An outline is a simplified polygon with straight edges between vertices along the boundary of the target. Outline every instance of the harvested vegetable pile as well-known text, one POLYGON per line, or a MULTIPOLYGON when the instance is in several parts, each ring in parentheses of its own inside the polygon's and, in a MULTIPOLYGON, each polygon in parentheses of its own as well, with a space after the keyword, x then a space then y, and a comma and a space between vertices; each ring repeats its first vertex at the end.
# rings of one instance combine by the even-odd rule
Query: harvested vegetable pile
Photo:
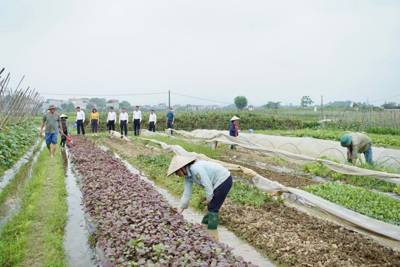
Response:
POLYGON ((73 136, 73 144, 69 144, 69 150, 72 156, 72 161, 82 177, 81 189, 84 197, 85 210, 89 213, 96 224, 96 230, 95 238, 100 249, 104 250, 107 266, 255 266, 232 254, 230 248, 224 244, 216 242, 205 230, 203 226, 187 222, 182 215, 177 215, 173 209, 152 186, 127 170, 120 160, 114 158, 107 152, 95 147, 93 142, 83 136, 73 136))

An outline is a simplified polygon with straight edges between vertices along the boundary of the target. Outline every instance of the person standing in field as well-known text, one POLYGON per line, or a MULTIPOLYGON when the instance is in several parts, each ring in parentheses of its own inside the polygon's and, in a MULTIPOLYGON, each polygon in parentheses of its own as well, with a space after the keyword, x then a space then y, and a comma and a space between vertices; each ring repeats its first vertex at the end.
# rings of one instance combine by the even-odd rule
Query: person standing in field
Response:
POLYGON ((84 111, 81 110, 79 106, 75 109, 77 109, 77 130, 78 136, 82 130, 82 135, 85 135, 84 123, 85 121, 85 115, 84 111))
POLYGON ((149 117, 149 131, 151 131, 155 132, 155 128, 157 120, 157 118, 156 114, 155 114, 153 109, 152 109, 150 114, 149 117))
POLYGON ((184 177, 185 186, 183 195, 177 213, 182 214, 183 210, 188 208, 192 192, 193 184, 201 185, 205 189, 206 195, 206 201, 201 203, 207 206, 207 211, 201 223, 206 224, 208 229, 213 230, 217 229, 219 218, 219 211, 224 201, 232 186, 233 182, 232 176, 228 170, 222 166, 216 163, 207 161, 198 160, 193 156, 185 156, 175 155, 172 160, 167 173, 167 177, 175 173, 178 177, 184 177))
POLYGON ((110 107, 110 112, 108 113, 107 122, 109 133, 110 133, 112 129, 114 132, 115 128, 116 114, 114 111, 113 107, 110 107))
POLYGON ((93 136, 97 136, 99 120, 99 114, 95 108, 93 108, 92 111, 90 118, 91 119, 92 135, 93 136))
POLYGON ((60 116, 62 128, 61 129, 59 125, 58 128, 58 130, 60 133, 63 132, 63 134, 61 134, 61 140, 60 145, 63 147, 65 147, 66 142, 68 134, 68 123, 67 118, 69 118, 65 115, 63 114, 60 116))
MULTIPOLYGON (((239 128, 236 121, 241 119, 236 116, 233 116, 230 121, 231 121, 230 126, 230 130, 229 135, 235 137, 237 137, 239 134, 239 128)), ((232 145, 231 145, 230 149, 236 150, 236 146, 232 145)))
POLYGON ((134 135, 137 136, 138 136, 140 131, 140 126, 142 119, 142 115, 140 109, 139 111, 139 106, 136 106, 135 109, 135 111, 133 111, 133 117, 134 135))
POLYGON ((63 129, 63 127, 61 123, 61 119, 59 115, 55 113, 56 109, 56 105, 50 105, 48 109, 50 113, 47 113, 43 116, 40 129, 40 136, 44 135, 43 134, 43 129, 44 125, 46 125, 45 134, 45 138, 47 147, 50 153, 50 156, 53 157, 56 149, 58 136, 58 127, 60 127, 61 133, 62 136, 64 133, 62 129, 63 129))
POLYGON ((347 149, 347 161, 353 165, 355 165, 358 157, 358 154, 360 154, 364 153, 365 157, 367 163, 372 164, 373 164, 372 146, 372 142, 370 138, 367 136, 363 134, 359 133, 350 133, 343 135, 340 139, 340 143, 342 147, 346 147, 347 149))
POLYGON ((122 111, 119 116, 119 121, 121 134, 121 138, 123 138, 123 134, 124 132, 126 137, 127 135, 127 125, 129 120, 128 116, 129 117, 128 113, 127 113, 125 108, 122 108, 122 111))
MULTIPOLYGON (((169 129, 173 129, 173 126, 175 118, 174 113, 173 113, 171 108, 168 109, 166 124, 167 124, 167 128, 169 129)), ((173 135, 173 130, 171 130, 171 135, 173 135)))

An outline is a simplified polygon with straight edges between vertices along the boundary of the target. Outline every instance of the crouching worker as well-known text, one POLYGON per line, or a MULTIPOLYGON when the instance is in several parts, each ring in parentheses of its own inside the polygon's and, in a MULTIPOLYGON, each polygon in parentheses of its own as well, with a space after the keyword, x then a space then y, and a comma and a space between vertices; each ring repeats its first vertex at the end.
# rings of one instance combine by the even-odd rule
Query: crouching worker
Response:
POLYGON ((365 157, 367 163, 372 164, 373 164, 372 148, 372 143, 371 139, 367 136, 363 134, 359 133, 351 133, 349 134, 343 135, 340 139, 340 143, 342 147, 347 147, 347 158, 348 162, 353 164, 354 165, 355 165, 358 157, 358 154, 360 154, 364 153, 365 157))
POLYGON ((201 223, 204 224, 208 224, 208 229, 212 230, 217 229, 219 218, 219 211, 226 197, 232 186, 233 181, 230 173, 227 169, 216 163, 198 160, 193 156, 185 156, 175 155, 172 160, 168 170, 167 177, 174 173, 177 175, 185 178, 185 187, 180 206, 178 209, 178 214, 182 214, 183 210, 188 208, 192 191, 193 183, 204 187, 206 194, 206 200, 203 204, 207 205, 208 209, 201 223))

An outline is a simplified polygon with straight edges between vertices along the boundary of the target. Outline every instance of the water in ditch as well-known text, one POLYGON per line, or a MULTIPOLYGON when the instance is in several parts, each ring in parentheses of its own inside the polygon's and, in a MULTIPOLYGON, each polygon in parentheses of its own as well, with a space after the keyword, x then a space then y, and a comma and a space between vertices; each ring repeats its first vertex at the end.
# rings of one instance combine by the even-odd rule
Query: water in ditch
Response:
POLYGON ((4 202, 1 204, 0 213, 0 230, 3 225, 15 214, 21 209, 21 200, 19 196, 19 192, 23 187, 31 178, 33 173, 33 169, 35 164, 36 163, 41 152, 45 146, 45 142, 43 142, 40 148, 33 154, 38 144, 37 142, 24 156, 16 165, 19 167, 12 171, 12 176, 8 177, 7 184, 10 182, 11 178, 13 178, 20 169, 20 167, 24 164, 30 163, 30 167, 26 174, 26 175, 23 179, 19 180, 17 185, 18 191, 6 198, 4 202), (31 161, 28 160, 32 157, 31 161))
POLYGON ((75 267, 87 267, 96 266, 93 261, 94 257, 93 252, 89 244, 89 234, 84 217, 84 212, 82 208, 82 194, 79 188, 75 175, 73 174, 68 156, 68 152, 65 150, 61 152, 65 169, 66 181, 68 212, 67 211, 68 219, 65 229, 65 233, 64 248, 66 252, 69 265, 75 267))
MULTIPOLYGON (((226 244, 229 246, 234 248, 233 253, 234 255, 242 257, 245 261, 250 261, 254 264, 264 267, 275 266, 263 255, 256 249, 240 239, 226 228, 222 226, 218 226, 218 230, 206 230, 218 241, 226 244)), ((147 178, 129 163, 125 160, 122 161, 131 173, 137 174, 144 180, 154 186, 158 192, 162 194, 164 197, 172 206, 177 207, 180 202, 180 198, 172 195, 168 191, 147 178)), ((186 220, 192 223, 200 223, 204 215, 198 212, 191 208, 187 208, 182 214, 186 220)), ((116 158, 120 158, 118 154, 114 154, 116 158)))

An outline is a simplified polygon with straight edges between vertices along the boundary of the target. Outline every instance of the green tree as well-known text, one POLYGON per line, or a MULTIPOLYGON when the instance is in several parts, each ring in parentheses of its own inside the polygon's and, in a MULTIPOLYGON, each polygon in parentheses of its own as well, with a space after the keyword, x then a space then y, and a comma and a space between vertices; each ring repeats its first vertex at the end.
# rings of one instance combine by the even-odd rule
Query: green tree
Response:
POLYGON ((386 103, 381 106, 382 108, 387 109, 395 109, 399 107, 397 106, 396 102, 388 102, 390 103, 386 103))
POLYGON ((60 106, 62 109, 66 109, 67 108, 67 104, 66 103, 62 103, 64 104, 60 104, 62 105, 60 106))
POLYGON ((66 106, 65 111, 67 112, 71 112, 75 111, 75 107, 74 107, 73 103, 68 103, 66 106))
POLYGON ((119 108, 124 108, 122 107, 127 108, 131 106, 131 104, 127 101, 121 101, 119 104, 119 108))
POLYGON ((306 107, 309 105, 313 104, 314 103, 309 96, 303 96, 301 99, 301 106, 305 108, 306 107))
POLYGON ((244 96, 238 96, 234 99, 234 103, 239 110, 242 110, 247 106, 248 102, 246 97, 244 96))
POLYGON ((281 102, 277 102, 267 101, 269 102, 265 105, 263 105, 264 108, 269 109, 279 109, 280 105, 281 102))

